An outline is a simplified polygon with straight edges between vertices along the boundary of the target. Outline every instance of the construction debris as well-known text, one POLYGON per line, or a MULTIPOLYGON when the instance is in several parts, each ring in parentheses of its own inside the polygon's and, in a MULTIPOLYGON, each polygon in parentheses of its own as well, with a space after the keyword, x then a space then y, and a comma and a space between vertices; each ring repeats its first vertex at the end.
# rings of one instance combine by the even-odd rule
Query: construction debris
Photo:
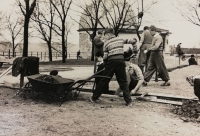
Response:
POLYGON ((171 111, 174 113, 178 115, 179 115, 183 116, 180 118, 185 122, 191 121, 194 122, 200 122, 200 120, 197 118, 200 118, 200 103, 197 101, 189 100, 185 100, 182 105, 183 106, 177 106, 171 111))

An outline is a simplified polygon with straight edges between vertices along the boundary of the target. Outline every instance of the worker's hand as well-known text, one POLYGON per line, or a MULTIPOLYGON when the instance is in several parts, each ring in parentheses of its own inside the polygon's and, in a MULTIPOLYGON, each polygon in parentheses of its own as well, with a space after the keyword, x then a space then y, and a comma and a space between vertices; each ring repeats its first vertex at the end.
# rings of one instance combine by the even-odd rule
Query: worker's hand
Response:
POLYGON ((145 55, 148 51, 149 50, 144 50, 145 55))
POLYGON ((138 90, 134 89, 132 90, 131 90, 130 94, 132 95, 136 93, 137 91, 138 90))

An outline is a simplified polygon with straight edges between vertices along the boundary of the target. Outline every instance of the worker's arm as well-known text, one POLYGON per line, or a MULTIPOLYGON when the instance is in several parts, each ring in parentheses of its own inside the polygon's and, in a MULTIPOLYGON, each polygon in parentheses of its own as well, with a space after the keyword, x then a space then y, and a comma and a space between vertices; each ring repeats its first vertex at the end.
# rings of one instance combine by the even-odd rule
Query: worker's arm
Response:
POLYGON ((131 94, 135 94, 139 89, 144 81, 144 77, 140 68, 136 65, 132 64, 131 66, 131 70, 130 68, 129 72, 132 76, 133 72, 135 72, 138 80, 138 82, 134 89, 132 91, 131 89, 131 94))
POLYGON ((158 36, 154 37, 154 38, 152 42, 152 47, 151 47, 147 50, 151 51, 159 49, 158 48, 162 43, 163 42, 162 37, 158 36))

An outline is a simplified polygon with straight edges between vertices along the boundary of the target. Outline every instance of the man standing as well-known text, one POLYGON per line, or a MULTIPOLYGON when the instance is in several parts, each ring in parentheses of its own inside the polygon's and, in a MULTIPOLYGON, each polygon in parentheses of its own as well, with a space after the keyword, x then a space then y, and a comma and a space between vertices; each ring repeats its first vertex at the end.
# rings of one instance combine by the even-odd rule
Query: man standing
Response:
POLYGON ((102 33, 103 33, 100 29, 97 33, 97 34, 94 39, 93 41, 94 47, 94 74, 96 71, 96 66, 97 68, 96 64, 97 62, 97 58, 96 54, 100 52, 103 52, 103 47, 104 43, 101 39, 102 37, 102 33))
POLYGON ((131 106, 132 105, 132 101, 128 86, 128 82, 127 81, 125 68, 126 66, 124 60, 124 52, 123 48, 124 44, 124 40, 118 37, 115 37, 114 32, 113 34, 113 29, 106 29, 104 34, 108 40, 104 45, 104 60, 106 60, 105 67, 104 76, 112 77, 110 79, 106 78, 101 79, 95 90, 93 91, 93 95, 90 99, 90 100, 92 103, 96 101, 101 95, 103 91, 104 90, 105 90, 114 74, 116 75, 116 78, 120 87, 121 91, 122 90, 125 102, 126 102, 127 106, 131 106))
POLYGON ((141 39, 138 46, 140 50, 138 61, 138 65, 141 69, 143 73, 144 72, 144 68, 147 64, 147 61, 149 57, 150 52, 149 51, 146 55, 144 52, 144 50, 146 50, 150 48, 151 46, 153 36, 151 34, 149 30, 149 28, 150 27, 146 26, 145 25, 144 30, 141 36, 141 39))
MULTIPOLYGON (((99 52, 103 52, 103 47, 104 43, 101 39, 102 35, 102 31, 99 30, 97 33, 97 37, 96 35, 93 42, 94 44, 94 53, 95 57, 96 57, 96 53, 99 52)), ((95 59, 96 59, 96 58, 95 58, 95 59)))
POLYGON ((152 43, 152 47, 151 47, 143 52, 146 53, 149 51, 150 51, 150 56, 148 61, 147 68, 144 74, 144 78, 145 82, 143 83, 146 87, 147 83, 148 82, 149 82, 152 76, 156 70, 156 68, 162 80, 165 81, 161 86, 169 86, 170 84, 169 80, 170 80, 168 72, 164 62, 163 53, 163 40, 159 33, 156 32, 156 28, 155 26, 151 26, 150 28, 150 32, 153 37, 152 43))

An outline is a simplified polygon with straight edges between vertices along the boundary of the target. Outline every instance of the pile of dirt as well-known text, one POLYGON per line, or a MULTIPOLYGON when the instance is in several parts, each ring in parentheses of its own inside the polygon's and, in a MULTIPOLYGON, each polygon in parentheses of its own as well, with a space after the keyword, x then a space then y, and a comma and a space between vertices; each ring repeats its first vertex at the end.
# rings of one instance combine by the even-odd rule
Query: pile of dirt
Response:
POLYGON ((52 76, 48 75, 42 75, 38 77, 35 79, 42 81, 54 84, 58 84, 58 80, 57 82, 52 76))
POLYGON ((181 115, 182 117, 181 119, 186 122, 190 121, 195 122, 199 122, 200 124, 200 103, 197 101, 190 100, 186 100, 185 102, 184 100, 182 106, 178 107, 180 106, 176 106, 172 111, 174 113, 178 115, 181 115))

